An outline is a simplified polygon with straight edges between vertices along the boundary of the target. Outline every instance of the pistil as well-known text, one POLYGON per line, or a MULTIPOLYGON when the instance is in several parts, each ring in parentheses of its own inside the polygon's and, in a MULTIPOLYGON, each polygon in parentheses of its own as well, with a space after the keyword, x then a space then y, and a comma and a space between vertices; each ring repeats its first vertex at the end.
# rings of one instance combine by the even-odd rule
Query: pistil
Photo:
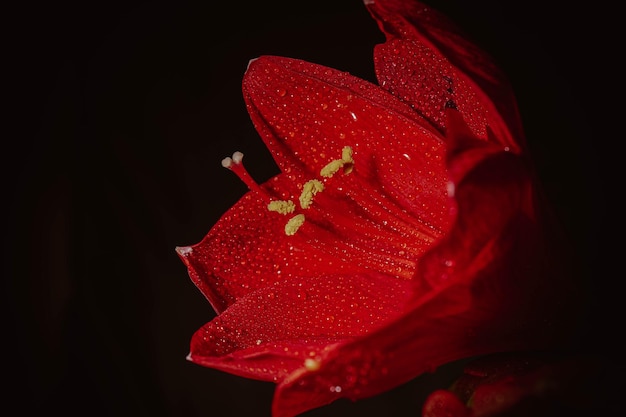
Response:
POLYGON ((233 153, 232 157, 227 157, 222 160, 222 166, 230 170, 236 174, 246 185, 250 190, 259 193, 269 204, 270 196, 259 185, 251 176, 245 168, 242 161, 244 155, 241 151, 237 151, 233 153))

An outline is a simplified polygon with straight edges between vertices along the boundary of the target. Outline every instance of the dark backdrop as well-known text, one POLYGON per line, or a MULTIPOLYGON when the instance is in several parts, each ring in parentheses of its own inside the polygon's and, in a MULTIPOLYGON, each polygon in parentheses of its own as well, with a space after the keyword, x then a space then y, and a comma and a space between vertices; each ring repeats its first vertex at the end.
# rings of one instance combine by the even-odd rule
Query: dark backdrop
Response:
MULTIPOLYGON (((2 341, 6 369, 3 407, 18 407, 17 415, 56 412, 66 415, 115 416, 268 416, 274 385, 239 378, 185 361, 191 334, 215 314, 192 283, 173 248, 198 242, 223 213, 246 191, 242 183, 220 165, 220 160, 238 149, 247 154, 247 167, 260 182, 278 172, 249 119, 241 96, 241 79, 249 60, 263 54, 290 56, 334 67, 373 81, 372 47, 384 38, 359 0, 219 2, 183 1, 171 2, 52 2, 9 7, 4 66, 12 95, 5 97, 10 109, 3 149, 3 287, 5 328, 2 341)), ((532 151, 541 176, 572 241, 578 274, 598 292, 593 314, 580 326, 588 329, 590 343, 603 349, 615 341, 600 325, 616 329, 623 314, 605 300, 622 273, 609 275, 620 259, 612 257, 605 235, 613 234, 613 196, 620 188, 608 155, 614 155, 623 134, 611 110, 620 107, 618 87, 621 75, 609 58, 615 40, 608 17, 613 14, 597 2, 579 10, 570 4, 544 6, 518 2, 505 6, 497 1, 434 1, 430 3, 450 15, 493 56, 513 81, 532 151)), ((450 383, 445 371, 426 376, 390 392, 355 404, 342 401, 306 414, 312 416, 417 416, 427 390, 450 383)))

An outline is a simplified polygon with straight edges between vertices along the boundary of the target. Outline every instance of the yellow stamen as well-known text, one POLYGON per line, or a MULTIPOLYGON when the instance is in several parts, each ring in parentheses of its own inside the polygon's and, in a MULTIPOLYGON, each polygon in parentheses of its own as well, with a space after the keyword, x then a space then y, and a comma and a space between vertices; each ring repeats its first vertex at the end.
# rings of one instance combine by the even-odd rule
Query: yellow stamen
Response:
POLYGON ((318 180, 315 179, 308 181, 304 184, 302 192, 299 198, 300 204, 303 209, 309 208, 313 200, 313 196, 319 192, 323 191, 324 187, 323 183, 318 180))
POLYGON ((352 159, 353 153, 352 147, 346 146, 342 149, 342 161, 347 164, 353 164, 354 162, 353 157, 352 159))
POLYGON ((349 146, 345 146, 342 150, 342 155, 341 159, 334 160, 329 163, 320 171, 320 175, 324 177, 330 177, 339 171, 340 168, 344 167, 344 174, 349 174, 353 169, 354 164, 353 155, 353 149, 349 146))
POLYGON ((339 160, 334 160, 329 163, 323 168, 321 169, 320 174, 323 177, 330 177, 336 173, 344 164, 343 160, 337 159, 339 160))
POLYGON ((344 174, 349 174, 352 172, 354 165, 354 161, 352 157, 353 155, 353 151, 351 147, 347 146, 345 146, 342 150, 342 160, 344 163, 344 174))
POLYGON ((286 201, 278 200, 276 201, 271 201, 267 207, 269 211, 273 211, 277 212, 281 214, 288 214, 294 212, 295 208, 295 204, 291 201, 286 201))
POLYGON ((285 234, 289 236, 291 236, 295 234, 300 227, 301 227, 305 220, 305 216, 303 214, 299 214, 291 218, 285 226, 285 234))

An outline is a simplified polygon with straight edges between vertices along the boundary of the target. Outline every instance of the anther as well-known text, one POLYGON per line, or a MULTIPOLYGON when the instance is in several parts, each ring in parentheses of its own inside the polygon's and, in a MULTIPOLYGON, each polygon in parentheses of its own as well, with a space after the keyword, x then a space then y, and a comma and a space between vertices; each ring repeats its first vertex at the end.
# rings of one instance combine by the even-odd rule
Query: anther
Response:
POLYGON ((345 146, 342 150, 342 161, 347 164, 353 164, 354 162, 352 155, 353 157, 353 151, 351 147, 347 146, 345 146))
POLYGON ((289 236, 291 236, 295 234, 300 227, 301 227, 305 220, 305 216, 303 214, 299 214, 291 218, 285 226, 285 234, 289 236))
POLYGON ((344 163, 344 174, 348 174, 353 171, 354 164, 353 155, 353 151, 351 147, 347 146, 345 146, 342 150, 342 160, 344 163))
POLYGON ((339 160, 334 160, 329 163, 324 167, 321 169, 320 174, 323 177, 330 177, 334 175, 344 164, 343 160, 337 159, 339 160))
POLYGON ((332 177, 336 173, 343 167, 344 169, 344 174, 349 174, 353 170, 354 162, 352 157, 353 153, 352 147, 346 146, 342 150, 342 155, 341 159, 337 159, 332 161, 325 166, 321 169, 320 174, 323 177, 332 177))
POLYGON ((312 203, 313 198, 316 193, 323 191, 324 187, 322 182, 314 179, 306 182, 303 187, 302 193, 299 198, 300 206, 304 209, 309 208, 312 203))
POLYGON ((271 202, 266 206, 269 211, 277 212, 281 214, 287 214, 295 212, 295 204, 290 200, 285 201, 281 200, 276 200, 271 202))

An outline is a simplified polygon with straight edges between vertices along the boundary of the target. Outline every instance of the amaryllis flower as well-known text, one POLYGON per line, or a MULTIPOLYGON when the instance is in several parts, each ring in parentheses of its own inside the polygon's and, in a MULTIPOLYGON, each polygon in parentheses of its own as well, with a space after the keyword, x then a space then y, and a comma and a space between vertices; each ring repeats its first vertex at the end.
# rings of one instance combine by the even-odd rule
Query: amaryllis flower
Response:
POLYGON ((365 5, 388 39, 373 51, 378 86, 342 71, 291 58, 266 55, 251 61, 243 79, 243 95, 253 123, 282 172, 261 185, 246 172, 240 151, 221 162, 249 186, 250 191, 225 213, 199 244, 176 248, 192 279, 218 315, 192 335, 189 361, 241 376, 276 383, 273 417, 291 417, 343 397, 355 400, 381 393, 452 360, 499 351, 561 347, 569 333, 559 316, 568 314, 569 289, 546 237, 543 202, 538 193, 512 89, 487 55, 466 39, 445 17, 418 1, 366 0, 365 5))

